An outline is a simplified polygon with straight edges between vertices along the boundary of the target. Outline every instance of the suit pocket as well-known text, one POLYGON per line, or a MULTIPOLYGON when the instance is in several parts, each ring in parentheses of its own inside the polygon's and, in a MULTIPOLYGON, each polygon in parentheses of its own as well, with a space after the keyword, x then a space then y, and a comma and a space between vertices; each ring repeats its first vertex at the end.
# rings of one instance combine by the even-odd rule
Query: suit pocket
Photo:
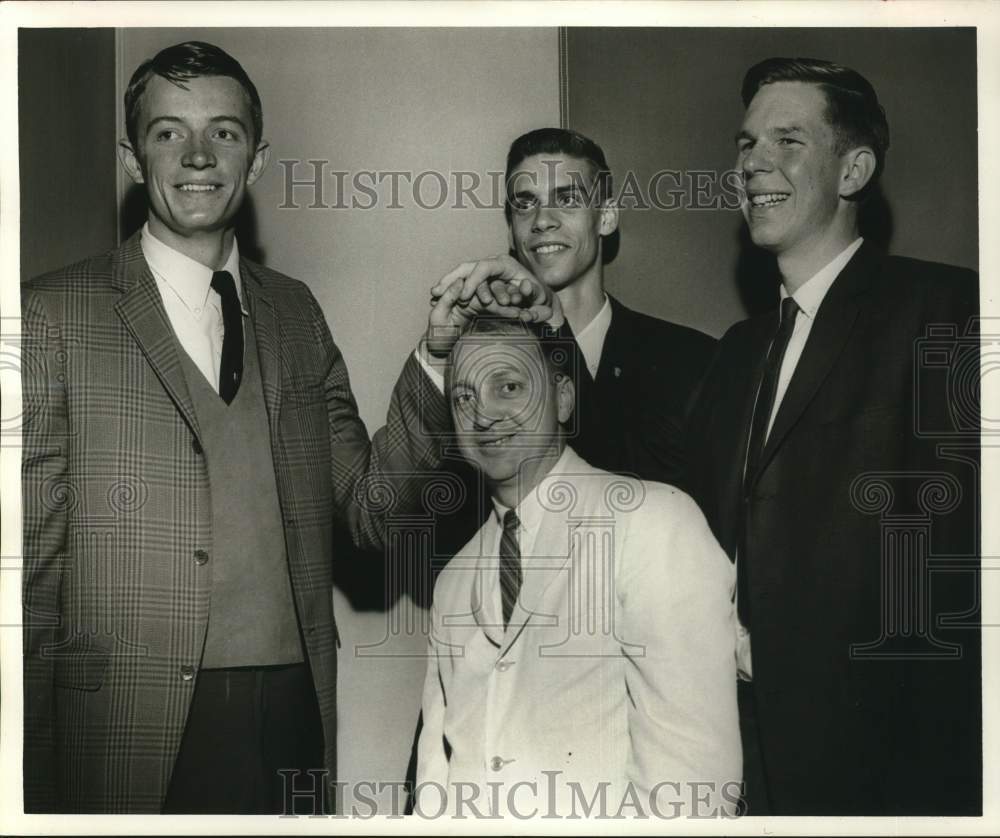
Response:
POLYGON ((91 691, 99 690, 104 681, 114 642, 113 638, 85 633, 72 636, 65 641, 43 649, 43 655, 54 659, 54 684, 59 687, 91 691))

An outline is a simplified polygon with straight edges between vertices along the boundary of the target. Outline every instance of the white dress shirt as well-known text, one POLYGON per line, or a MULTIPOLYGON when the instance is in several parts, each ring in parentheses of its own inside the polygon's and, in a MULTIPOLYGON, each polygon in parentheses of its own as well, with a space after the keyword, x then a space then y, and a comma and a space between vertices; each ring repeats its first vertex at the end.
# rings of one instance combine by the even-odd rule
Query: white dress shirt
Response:
MULTIPOLYGON (((517 538, 518 548, 522 564, 522 576, 525 558, 532 556, 537 535, 542 521, 544 510, 538 499, 536 492, 529 492, 514 509, 518 519, 517 538)), ((480 542, 487 555, 500 556, 500 546, 503 534, 503 520, 508 508, 492 497, 493 511, 480 530, 481 538, 480 542)), ((499 564, 496 573, 486 573, 480 581, 483 600, 483 614, 487 621, 496 624, 502 623, 502 599, 501 594, 499 564)), ((565 450, 553 470, 555 472, 563 470, 567 456, 565 450)))
POLYGON ((595 378, 599 367, 604 343, 612 318, 612 309, 609 298, 605 294, 604 304, 599 312, 575 337, 577 344, 585 359, 591 378, 595 378))
MULTIPOLYGON (((779 408, 804 350, 809 335, 822 302, 838 276, 863 243, 863 238, 859 237, 812 277, 790 295, 782 284, 780 294, 782 300, 792 295, 798 306, 794 328, 779 371, 774 403, 770 415, 765 442, 769 435, 779 408)), ((740 678, 752 681, 751 643, 749 631, 737 622, 737 659, 740 678)))
POLYGON ((774 403, 770 416, 765 441, 771 430, 778 410, 800 359, 817 313, 823 300, 837 277, 863 243, 863 238, 859 237, 837 256, 806 282, 790 295, 782 284, 780 288, 780 296, 782 300, 790 296, 794 298, 798 306, 794 329, 786 350, 779 373, 774 403))
MULTIPOLYGON (((220 295, 211 288, 212 269, 190 258, 157 239, 146 224, 142 229, 141 244, 143 254, 156 282, 170 323, 181 346, 214 389, 218 392, 224 328, 220 295)), ((244 316, 248 315, 243 299, 239 269, 239 253, 235 238, 226 264, 220 269, 227 271, 233 276, 244 316)))

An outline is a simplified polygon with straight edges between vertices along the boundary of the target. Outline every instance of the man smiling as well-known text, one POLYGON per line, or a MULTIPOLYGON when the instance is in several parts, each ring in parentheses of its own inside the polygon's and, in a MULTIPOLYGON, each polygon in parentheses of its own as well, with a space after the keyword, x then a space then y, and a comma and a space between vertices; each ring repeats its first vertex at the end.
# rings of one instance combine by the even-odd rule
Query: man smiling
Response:
POLYGON ((877 186, 890 140, 885 113, 870 82, 853 70, 822 60, 773 58, 751 67, 742 84, 746 113, 737 137, 737 163, 745 184, 744 212, 752 243, 774 255, 781 280, 781 311, 735 325, 724 337, 692 417, 690 485, 720 542, 737 564, 741 725, 749 814, 848 815, 974 814, 981 811, 980 643, 976 620, 978 440, 977 276, 968 270, 882 254, 859 234, 859 207, 877 186), (946 363, 972 369, 969 388, 956 388, 954 404, 938 364, 921 363, 920 343, 939 335, 946 363), (942 572, 929 573, 931 557, 942 572))
POLYGON ((467 278, 466 289, 492 279, 516 280, 529 276, 541 282, 549 295, 554 295, 569 327, 563 336, 573 336, 578 347, 577 408, 571 433, 576 452, 595 467, 661 482, 676 483, 683 473, 682 428, 692 395, 711 357, 715 341, 701 332, 633 311, 605 291, 604 267, 609 245, 619 226, 619 212, 614 201, 612 175, 601 146, 578 132, 558 128, 539 128, 516 138, 510 147, 506 163, 506 214, 510 244, 516 259, 508 255, 463 263, 445 276, 434 291, 440 293, 459 277, 467 278))
MULTIPOLYGON (((147 192, 149 223, 119 248, 27 283, 22 290, 24 357, 23 391, 25 806, 27 812, 184 813, 277 813, 288 811, 281 771, 318 770, 308 814, 330 803, 322 790, 336 780, 336 630, 331 600, 334 520, 339 520, 359 546, 381 547, 385 517, 365 504, 366 486, 387 482, 402 506, 419 498, 419 476, 441 462, 434 434, 450 427, 445 402, 414 352, 406 362, 390 403, 387 425, 370 440, 356 409, 345 366, 314 297, 304 284, 243 258, 234 235, 235 216, 267 162, 259 94, 239 62, 214 45, 191 41, 167 48, 136 69, 124 97, 128 137, 119 146, 123 167, 147 192)), ((447 290, 429 313, 428 328, 439 344, 467 324, 476 307, 455 307, 457 291, 447 290)))
POLYGON ((673 487, 621 477, 590 467, 568 445, 564 429, 576 404, 567 346, 546 328, 481 318, 459 339, 452 353, 447 386, 460 451, 484 476, 493 508, 481 530, 442 571, 435 586, 417 772, 417 806, 438 808, 440 800, 420 805, 424 793, 456 803, 472 794, 476 808, 491 815, 542 813, 568 818, 592 804, 598 816, 620 813, 665 817, 682 814, 718 817, 733 813, 739 792, 740 751, 734 678, 733 571, 692 499, 673 487))

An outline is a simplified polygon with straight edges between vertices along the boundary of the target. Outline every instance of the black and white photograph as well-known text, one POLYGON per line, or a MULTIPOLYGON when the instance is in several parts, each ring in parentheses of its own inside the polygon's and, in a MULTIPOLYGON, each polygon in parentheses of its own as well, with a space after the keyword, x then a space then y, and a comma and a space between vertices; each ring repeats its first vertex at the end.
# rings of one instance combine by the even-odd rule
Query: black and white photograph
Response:
POLYGON ((999 535, 988 511, 996 497, 1000 252, 995 141, 1000 93, 1000 12, 988 2, 4 3, 0 107, 8 132, 0 162, 2 563, 0 577, 0 830, 5 834, 687 834, 988 834, 1000 827, 996 720, 999 535))

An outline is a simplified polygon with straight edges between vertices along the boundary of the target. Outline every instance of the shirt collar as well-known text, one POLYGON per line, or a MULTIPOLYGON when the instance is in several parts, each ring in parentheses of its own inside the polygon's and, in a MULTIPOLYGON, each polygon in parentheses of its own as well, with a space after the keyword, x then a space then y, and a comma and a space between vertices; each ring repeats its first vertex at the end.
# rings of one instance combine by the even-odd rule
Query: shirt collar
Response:
MULTIPOLYGON (((548 481, 567 470, 573 456, 570 446, 566 445, 560 457, 535 488, 525 495, 515 509, 520 524, 519 531, 529 536, 533 535, 541 524, 543 516, 547 510, 539 497, 539 489, 548 481)), ((492 497, 494 521, 502 528, 504 515, 510 509, 492 497)))
POLYGON ((604 341, 612 319, 612 308, 608 296, 604 294, 604 304, 596 316, 575 336, 577 344, 584 357, 592 377, 596 375, 599 364, 604 341))
MULTIPOLYGON (((197 312, 205 308, 208 302, 213 270, 160 241, 150 232, 148 222, 142 227, 141 244, 143 254, 155 276, 168 285, 188 309, 197 312)), ((239 254, 237 241, 234 236, 232 248, 225 264, 221 269, 229 272, 233 277, 244 315, 248 314, 243 296, 239 266, 239 254)))
MULTIPOLYGON (((802 285, 792 294, 800 311, 810 319, 814 319, 824 298, 838 276, 859 248, 863 242, 863 238, 858 237, 839 254, 802 285)), ((782 300, 790 296, 782 284, 780 290, 780 296, 782 300)))

